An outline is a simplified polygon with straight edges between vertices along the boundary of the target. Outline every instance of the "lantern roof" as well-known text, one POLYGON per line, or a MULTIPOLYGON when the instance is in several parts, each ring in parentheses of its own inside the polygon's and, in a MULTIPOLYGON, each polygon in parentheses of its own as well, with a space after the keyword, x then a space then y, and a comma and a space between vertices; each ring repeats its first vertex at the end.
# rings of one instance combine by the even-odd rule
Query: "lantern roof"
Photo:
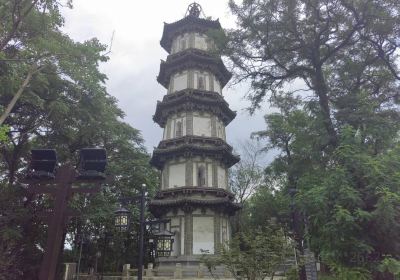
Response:
POLYGON ((28 178, 31 179, 55 179, 55 169, 57 166, 57 157, 55 149, 31 149, 31 159, 29 167, 28 178))
POLYGON ((154 231, 152 235, 155 237, 170 237, 174 236, 174 232, 173 234, 172 232, 165 229, 161 230, 154 231))
POLYGON ((128 214, 131 212, 124 207, 121 206, 116 210, 113 212, 118 215, 119 214, 128 214))

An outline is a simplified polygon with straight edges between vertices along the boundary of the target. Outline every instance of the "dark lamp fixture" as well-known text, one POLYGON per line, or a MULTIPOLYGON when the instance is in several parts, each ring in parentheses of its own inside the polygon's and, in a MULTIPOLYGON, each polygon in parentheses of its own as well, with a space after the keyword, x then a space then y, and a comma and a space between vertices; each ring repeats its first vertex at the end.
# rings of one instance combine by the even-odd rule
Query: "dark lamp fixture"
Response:
POLYGON ((37 179, 55 179, 55 170, 57 162, 57 157, 55 149, 31 149, 31 159, 29 167, 28 178, 37 179))
POLYGON ((80 150, 80 157, 78 167, 79 174, 78 179, 88 180, 97 179, 105 179, 106 177, 104 172, 107 164, 106 150, 99 148, 85 148, 80 150))
POLYGON ((130 211, 123 207, 121 207, 114 211, 114 224, 116 228, 119 232, 124 232, 128 230, 129 224, 129 217, 130 211))
POLYGON ((153 234, 156 241, 156 256, 159 257, 169 257, 172 251, 173 239, 174 233, 171 232, 167 230, 163 230, 153 234))

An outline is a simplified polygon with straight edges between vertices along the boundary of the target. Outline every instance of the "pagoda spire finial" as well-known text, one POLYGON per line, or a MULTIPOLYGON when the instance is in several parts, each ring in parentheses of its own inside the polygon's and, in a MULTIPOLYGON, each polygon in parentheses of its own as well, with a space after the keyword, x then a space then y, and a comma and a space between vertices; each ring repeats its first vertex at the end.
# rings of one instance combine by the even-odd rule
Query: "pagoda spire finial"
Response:
POLYGON ((188 6, 185 16, 190 16, 198 18, 200 15, 201 12, 204 17, 204 13, 201 6, 198 3, 194 2, 188 6))

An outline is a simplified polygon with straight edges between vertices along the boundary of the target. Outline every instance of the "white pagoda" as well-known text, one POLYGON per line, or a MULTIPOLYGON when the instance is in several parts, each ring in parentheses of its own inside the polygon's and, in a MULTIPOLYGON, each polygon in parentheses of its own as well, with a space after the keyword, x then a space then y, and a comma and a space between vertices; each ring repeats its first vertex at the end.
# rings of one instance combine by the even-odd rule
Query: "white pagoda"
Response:
POLYGON ((159 267, 172 266, 179 262, 182 266, 195 266, 199 264, 199 258, 203 253, 213 254, 217 253, 217 248, 230 239, 231 232, 230 217, 241 207, 233 202, 234 198, 229 189, 228 180, 228 169, 239 161, 239 157, 232 153, 232 147, 226 143, 225 127, 235 118, 236 113, 230 109, 222 94, 222 90, 231 77, 231 73, 226 68, 221 59, 211 52, 214 46, 213 42, 207 35, 207 31, 221 29, 220 21, 203 18, 201 8, 196 2, 189 6, 185 17, 173 23, 165 24, 160 44, 168 53, 167 61, 162 61, 157 81, 166 88, 167 92, 162 101, 158 101, 153 120, 164 129, 163 138, 153 153, 151 164, 162 171, 161 188, 149 205, 151 213, 158 218, 170 220, 166 229, 174 234, 173 250, 169 256, 158 256, 157 260, 159 267))

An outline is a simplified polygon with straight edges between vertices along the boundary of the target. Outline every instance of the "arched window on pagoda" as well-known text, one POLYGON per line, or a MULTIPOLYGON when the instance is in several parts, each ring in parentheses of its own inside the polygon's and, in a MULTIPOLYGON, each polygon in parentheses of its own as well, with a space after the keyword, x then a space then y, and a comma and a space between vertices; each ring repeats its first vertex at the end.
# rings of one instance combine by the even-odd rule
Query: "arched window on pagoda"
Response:
POLYGON ((206 37, 205 41, 206 45, 206 49, 208 50, 212 50, 216 49, 214 47, 213 42, 210 38, 206 37))
POLYGON ((198 186, 202 187, 206 185, 206 176, 205 167, 202 165, 198 167, 197 178, 198 186))
POLYGON ((203 90, 205 89, 205 77, 200 75, 198 77, 198 89, 203 90))
POLYGON ((180 38, 180 49, 181 51, 186 49, 186 39, 184 36, 181 40, 180 38))
POLYGON ((175 138, 176 137, 182 137, 183 135, 182 123, 181 121, 177 121, 176 124, 175 138))

